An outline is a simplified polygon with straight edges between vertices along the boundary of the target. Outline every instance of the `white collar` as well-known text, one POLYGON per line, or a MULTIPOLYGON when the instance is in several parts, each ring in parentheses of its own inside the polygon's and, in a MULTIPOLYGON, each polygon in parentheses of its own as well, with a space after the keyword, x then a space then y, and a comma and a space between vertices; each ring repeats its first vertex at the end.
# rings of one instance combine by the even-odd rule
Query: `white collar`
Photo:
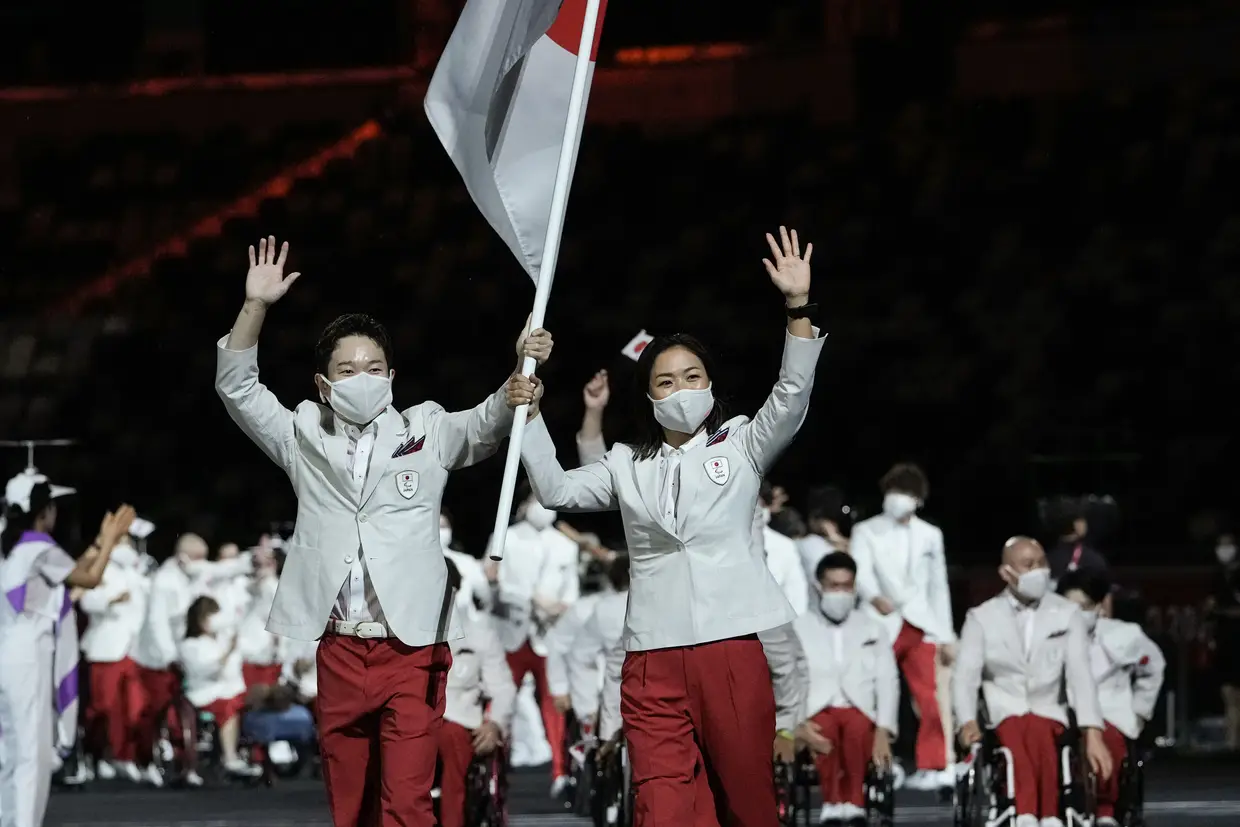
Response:
POLYGON ((387 415, 387 408, 373 420, 365 428, 360 428, 356 425, 344 419, 333 412, 334 419, 338 429, 352 439, 357 440, 366 433, 377 434, 379 422, 387 415))
POLYGON ((1040 601, 1033 603, 1027 603, 1019 599, 1010 589, 1005 589, 1005 595, 1010 604, 1018 612, 1026 610, 1036 611, 1040 604, 1040 601))
POLYGON ((661 457, 666 458, 678 453, 682 454, 706 441, 707 435, 705 430, 700 430, 679 448, 674 448, 666 443, 662 444, 660 453, 661 457))

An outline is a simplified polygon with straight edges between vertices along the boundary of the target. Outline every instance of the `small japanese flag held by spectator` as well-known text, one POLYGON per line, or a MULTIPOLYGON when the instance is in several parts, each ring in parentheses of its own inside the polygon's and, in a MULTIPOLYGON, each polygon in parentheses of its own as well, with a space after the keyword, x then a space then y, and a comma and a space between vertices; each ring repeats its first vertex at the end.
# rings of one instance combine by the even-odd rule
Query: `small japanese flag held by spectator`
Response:
POLYGON ((641 354, 654 337, 642 329, 622 350, 623 355, 635 361, 639 360, 641 354))

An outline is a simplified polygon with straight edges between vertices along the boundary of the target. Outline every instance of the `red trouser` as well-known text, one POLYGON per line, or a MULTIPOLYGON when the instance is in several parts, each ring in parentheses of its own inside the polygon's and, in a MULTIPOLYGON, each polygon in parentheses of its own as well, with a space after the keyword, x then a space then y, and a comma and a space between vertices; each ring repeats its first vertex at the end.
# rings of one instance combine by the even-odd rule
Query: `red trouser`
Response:
POLYGON ((465 810, 466 782, 468 771, 474 757, 472 742, 473 734, 463 726, 450 721, 444 721, 438 740, 438 752, 441 769, 440 778, 440 827, 463 827, 465 810))
POLYGON ((137 736, 137 762, 144 766, 153 761, 153 750, 158 733, 161 718, 166 717, 173 734, 172 745, 180 753, 184 745, 181 736, 182 724, 176 702, 181 696, 180 677, 171 669, 159 670, 138 666, 137 671, 145 696, 137 736))
POLYGON ((875 730, 875 724, 860 711, 852 707, 834 707, 820 710, 812 719, 832 745, 831 751, 825 755, 815 753, 814 756, 823 802, 827 804, 852 804, 859 807, 864 807, 864 784, 866 772, 872 755, 875 730))
POLYGON ((137 665, 131 659, 125 658, 116 662, 93 662, 89 664, 90 703, 85 716, 86 746, 89 752, 97 758, 103 759, 109 752, 114 761, 135 762, 141 752, 142 720, 145 696, 137 665))
POLYGON ((243 677, 247 690, 256 686, 268 686, 277 685, 280 681, 282 670, 282 664, 263 665, 247 663, 243 663, 242 668, 243 677))
POLYGON ((547 681, 545 665, 546 659, 534 652, 528 639, 519 650, 507 654, 507 660, 518 690, 527 674, 533 674, 535 681, 535 693, 540 709, 546 737, 552 753, 552 778, 568 774, 564 751, 565 727, 564 716, 554 708, 554 700, 547 681))
POLYGON ((907 684, 920 718, 916 747, 916 763, 919 770, 943 770, 946 766, 947 744, 937 694, 937 646, 925 640, 925 635, 922 630, 905 622, 902 627, 893 647, 895 658, 907 684))
POLYGON ((1059 799, 1060 785, 1058 740, 1064 733, 1066 727, 1055 721, 1031 714, 1008 717, 996 729, 1000 744, 1011 752, 1013 766, 1015 806, 1018 815, 1031 815, 1040 818, 1059 817, 1059 799))
POLYGON ((635 789, 635 827, 778 827, 778 814, 773 765, 775 705, 768 663, 762 645, 755 635, 699 645, 628 653, 623 667, 621 709, 631 760, 632 782, 635 789))
POLYGON ((1113 763, 1113 771, 1108 779, 1097 778, 1096 801, 1096 817, 1114 817, 1119 795, 1120 778, 1122 774, 1122 764, 1127 755, 1127 737, 1108 722, 1103 732, 1103 740, 1111 755, 1113 763))
POLYGON ((317 708, 323 777, 335 827, 433 827, 435 821, 431 797, 445 697, 446 678, 453 658, 446 642, 414 648, 394 638, 368 639, 328 634, 321 639, 317 651, 318 686, 317 708))

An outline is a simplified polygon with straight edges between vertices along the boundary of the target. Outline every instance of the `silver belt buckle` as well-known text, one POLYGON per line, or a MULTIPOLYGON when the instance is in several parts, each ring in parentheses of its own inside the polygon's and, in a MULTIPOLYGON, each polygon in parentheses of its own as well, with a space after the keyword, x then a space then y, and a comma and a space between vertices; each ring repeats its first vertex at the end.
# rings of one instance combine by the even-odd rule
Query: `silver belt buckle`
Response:
POLYGON ((387 633, 386 629, 382 623, 371 621, 357 623, 355 627, 355 636, 364 639, 378 639, 387 637, 387 633))

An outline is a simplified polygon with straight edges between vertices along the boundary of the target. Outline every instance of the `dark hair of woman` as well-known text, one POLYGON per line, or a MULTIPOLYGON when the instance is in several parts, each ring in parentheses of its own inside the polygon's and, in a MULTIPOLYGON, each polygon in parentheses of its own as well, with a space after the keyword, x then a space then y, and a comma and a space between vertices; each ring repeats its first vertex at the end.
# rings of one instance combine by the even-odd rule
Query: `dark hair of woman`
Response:
POLYGON ((30 497, 30 511, 26 512, 16 505, 7 505, 5 514, 6 524, 0 539, 0 556, 6 557, 24 533, 32 529, 37 518, 51 503, 51 489, 48 483, 42 482, 34 485, 30 497))
POLYGON ((186 639, 207 635, 206 622, 209 617, 219 612, 220 607, 216 600, 208 596, 201 596, 192 603, 187 612, 186 621, 186 639))
MULTIPOLYGON (((638 436, 629 444, 637 460, 654 458, 664 443, 664 429, 655 418, 650 398, 650 383, 656 358, 665 351, 675 347, 681 347, 691 352, 701 361, 710 382, 714 383, 717 378, 714 359, 703 343, 691 335, 678 333, 668 336, 660 336, 651 341, 642 352, 635 371, 635 390, 634 401, 637 406, 638 436)), ((716 391, 714 406, 700 429, 712 434, 719 430, 728 418, 727 407, 716 391)))

